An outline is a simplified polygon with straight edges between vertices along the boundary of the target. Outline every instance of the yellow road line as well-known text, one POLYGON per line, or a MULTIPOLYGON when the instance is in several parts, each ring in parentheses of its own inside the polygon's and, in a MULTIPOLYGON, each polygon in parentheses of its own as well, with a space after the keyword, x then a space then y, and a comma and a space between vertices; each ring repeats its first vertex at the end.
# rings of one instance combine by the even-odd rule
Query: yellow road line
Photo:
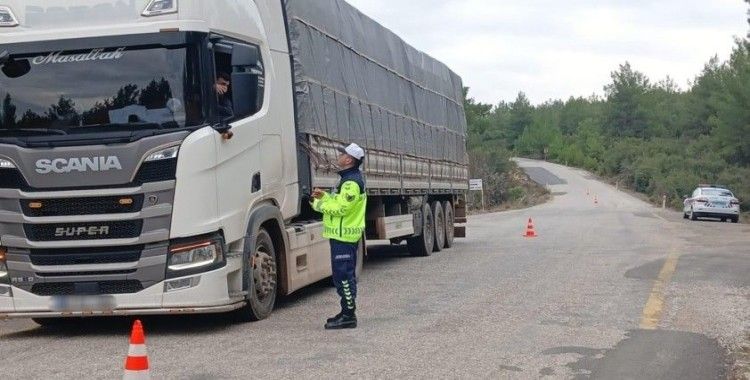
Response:
POLYGON ((654 282, 649 298, 643 310, 640 324, 640 328, 652 330, 656 329, 663 313, 664 303, 664 292, 672 277, 675 272, 680 255, 677 249, 673 248, 666 260, 657 278, 654 282))

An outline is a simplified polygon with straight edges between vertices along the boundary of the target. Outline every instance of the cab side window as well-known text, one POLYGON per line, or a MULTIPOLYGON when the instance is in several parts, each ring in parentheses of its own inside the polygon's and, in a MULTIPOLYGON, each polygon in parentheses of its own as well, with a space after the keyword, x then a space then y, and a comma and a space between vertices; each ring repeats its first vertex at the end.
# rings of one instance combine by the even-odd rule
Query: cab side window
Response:
POLYGON ((263 106, 265 86, 264 68, 260 48, 256 45, 242 43, 221 39, 213 45, 214 54, 215 78, 212 89, 217 98, 216 114, 220 121, 231 122, 249 117, 257 113, 263 106))

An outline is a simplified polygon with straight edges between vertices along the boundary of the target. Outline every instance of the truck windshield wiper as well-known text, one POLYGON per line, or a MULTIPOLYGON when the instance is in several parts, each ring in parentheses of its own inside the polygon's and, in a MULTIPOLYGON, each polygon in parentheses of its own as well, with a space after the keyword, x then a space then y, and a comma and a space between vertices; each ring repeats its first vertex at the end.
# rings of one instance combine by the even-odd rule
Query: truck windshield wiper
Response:
POLYGON ((118 131, 135 131, 153 129, 161 129, 162 125, 158 123, 148 122, 139 122, 135 123, 110 123, 86 125, 74 128, 71 130, 80 133, 103 132, 118 131))
POLYGON ((43 135, 41 136, 50 135, 66 135, 69 133, 64 130, 60 129, 38 128, 4 128, 0 130, 0 135, 13 136, 20 134, 27 136, 30 135, 43 135))

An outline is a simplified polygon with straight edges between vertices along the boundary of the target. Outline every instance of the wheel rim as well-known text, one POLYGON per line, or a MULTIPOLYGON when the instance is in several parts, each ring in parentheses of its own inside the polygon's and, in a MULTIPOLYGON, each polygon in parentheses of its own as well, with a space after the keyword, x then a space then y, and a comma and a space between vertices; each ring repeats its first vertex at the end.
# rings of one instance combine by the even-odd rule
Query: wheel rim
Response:
POLYGON ((251 260, 252 273, 255 293, 258 300, 263 301, 272 296, 275 291, 276 285, 276 264, 272 255, 268 253, 265 247, 261 246, 256 251, 251 260))
POLYGON ((434 238, 434 223, 433 218, 428 215, 427 214, 424 222, 425 226, 423 233, 425 237, 425 245, 426 247, 430 247, 432 242, 434 238))
POLYGON ((437 244, 440 245, 444 244, 445 238, 445 219, 443 213, 436 213, 435 222, 435 226, 437 244))
POLYGON ((452 209, 449 204, 447 208, 446 206, 446 213, 445 218, 446 224, 445 228, 446 234, 446 240, 449 242, 453 240, 454 234, 453 226, 454 222, 453 213, 452 209))

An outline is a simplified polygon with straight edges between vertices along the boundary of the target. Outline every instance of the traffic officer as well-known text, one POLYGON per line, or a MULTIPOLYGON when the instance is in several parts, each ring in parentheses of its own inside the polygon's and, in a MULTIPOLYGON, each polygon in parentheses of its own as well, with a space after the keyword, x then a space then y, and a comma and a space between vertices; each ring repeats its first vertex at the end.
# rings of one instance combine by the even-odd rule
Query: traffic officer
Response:
POLYGON ((357 328, 356 307, 357 283, 356 272, 358 245, 364 233, 366 204, 367 200, 365 189, 365 183, 360 168, 365 156, 364 150, 358 145, 353 143, 342 150, 337 160, 341 179, 337 188, 331 194, 319 189, 315 189, 312 195, 313 202, 312 206, 314 210, 323 214, 324 230, 323 237, 330 239, 333 280, 340 299, 341 311, 338 315, 328 319, 325 325, 326 329, 357 328))

